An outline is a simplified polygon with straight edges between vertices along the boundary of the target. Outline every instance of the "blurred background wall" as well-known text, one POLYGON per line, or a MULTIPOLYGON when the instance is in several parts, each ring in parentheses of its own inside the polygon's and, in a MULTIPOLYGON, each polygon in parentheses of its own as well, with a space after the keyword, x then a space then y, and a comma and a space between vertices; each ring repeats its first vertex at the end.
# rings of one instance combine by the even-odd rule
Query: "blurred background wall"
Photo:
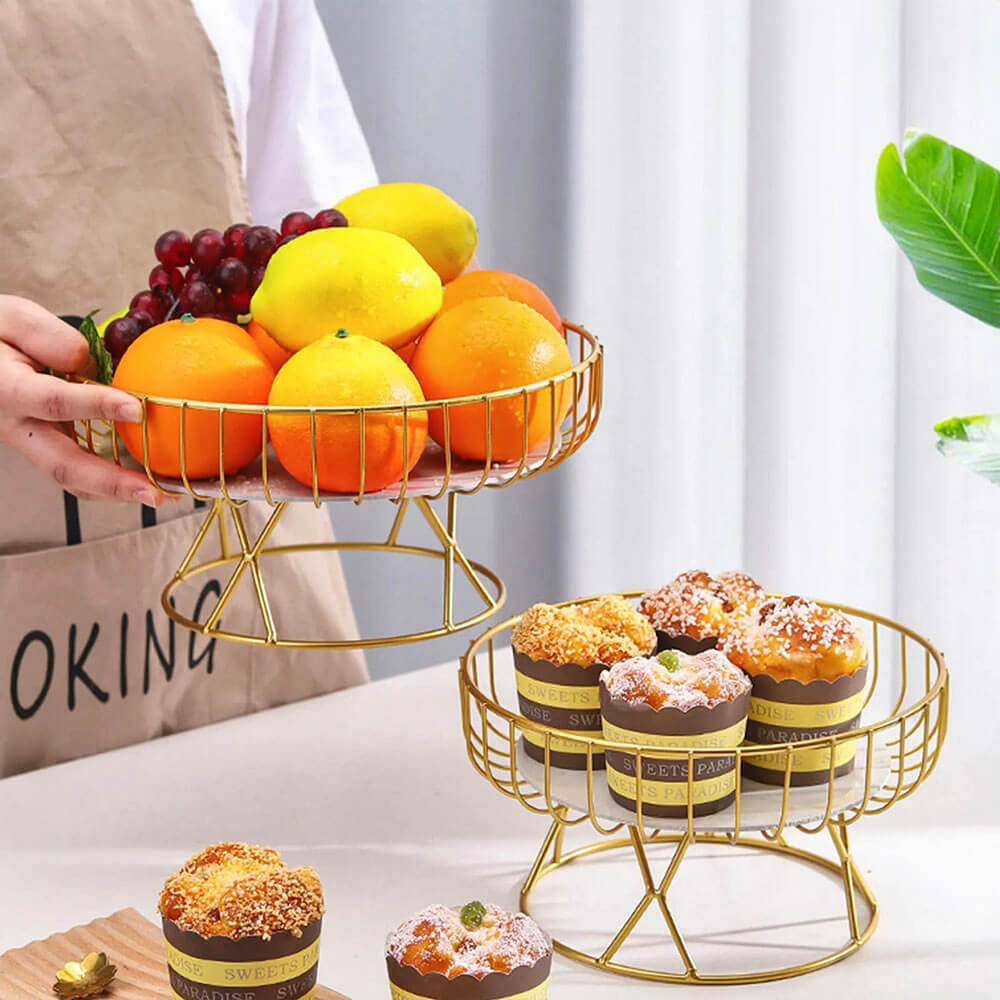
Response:
MULTIPOLYGON (((481 264, 525 273, 546 288, 564 314, 593 328, 607 346, 607 408, 594 439, 562 469, 521 486, 467 500, 460 514, 466 553, 498 568, 510 587, 508 608, 605 590, 656 586, 686 567, 746 567, 771 587, 851 602, 904 619, 942 645, 956 672, 954 728, 982 746, 1000 747, 1000 727, 982 730, 975 691, 991 671, 1000 561, 1000 491, 935 453, 932 423, 949 415, 1000 410, 1000 338, 920 288, 876 217, 872 185, 879 150, 913 124, 1000 163, 1000 4, 987 0, 712 0, 701 2, 582 0, 319 0, 320 9, 382 179, 423 179, 446 189, 478 217, 481 264)), ((374 566, 348 566, 361 620, 378 624, 388 601, 433 617, 440 593, 409 575, 374 566)), ((371 655, 376 677, 449 658, 469 641, 459 638, 371 655)), ((369 508, 334 512, 341 534, 361 533, 389 515, 369 508)))

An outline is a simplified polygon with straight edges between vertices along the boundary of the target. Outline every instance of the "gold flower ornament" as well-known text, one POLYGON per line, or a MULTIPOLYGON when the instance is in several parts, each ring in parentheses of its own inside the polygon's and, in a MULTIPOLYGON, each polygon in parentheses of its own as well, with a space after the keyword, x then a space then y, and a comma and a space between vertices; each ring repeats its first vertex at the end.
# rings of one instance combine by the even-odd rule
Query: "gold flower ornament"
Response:
POLYGON ((57 980, 53 985, 54 992, 62 997, 79 998, 91 996, 102 992, 116 976, 117 967, 109 963, 106 953, 92 952, 79 961, 70 961, 57 972, 57 980))

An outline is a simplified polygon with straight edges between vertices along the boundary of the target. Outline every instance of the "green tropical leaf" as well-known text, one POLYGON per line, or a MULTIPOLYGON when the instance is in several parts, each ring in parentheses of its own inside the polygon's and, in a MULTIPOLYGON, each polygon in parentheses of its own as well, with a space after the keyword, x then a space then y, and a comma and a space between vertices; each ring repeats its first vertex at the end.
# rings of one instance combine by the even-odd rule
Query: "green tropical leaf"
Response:
POLYGON ((953 417, 936 425, 935 430, 938 435, 937 449, 944 455, 955 458, 974 471, 1000 486, 1000 413, 965 417, 953 417))
POLYGON ((919 282, 932 293, 986 323, 1000 327, 1000 170, 932 135, 907 132, 902 161, 895 145, 889 143, 879 157, 876 180, 876 197, 879 217, 911 262, 919 282))

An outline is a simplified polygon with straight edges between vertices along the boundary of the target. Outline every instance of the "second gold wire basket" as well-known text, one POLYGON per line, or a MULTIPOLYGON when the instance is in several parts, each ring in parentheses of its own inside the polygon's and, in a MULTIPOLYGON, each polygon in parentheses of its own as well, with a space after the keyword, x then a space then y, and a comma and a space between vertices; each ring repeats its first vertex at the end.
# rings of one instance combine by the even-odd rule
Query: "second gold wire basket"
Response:
MULTIPOLYGON (((495 790, 551 824, 520 891, 521 909, 530 912, 540 881, 563 872, 562 885, 575 892, 585 860, 606 858, 606 852, 630 851, 643 892, 622 926, 607 926, 605 905, 589 911, 586 943, 554 939, 554 947, 565 956, 607 971, 655 981, 708 985, 765 982, 810 972, 852 955, 872 936, 878 920, 878 904, 853 855, 850 831, 863 817, 879 816, 913 793, 935 769, 948 726, 948 675, 941 652, 910 628, 877 614, 828 603, 849 616, 869 635, 870 658, 859 728, 823 737, 780 744, 719 749, 678 749, 617 743, 554 728, 519 714, 509 642, 519 615, 500 622, 472 642, 458 671, 463 732, 470 763, 495 790), (707 956, 691 946, 670 905, 669 890, 690 848, 697 844, 731 845, 806 863, 835 878, 842 885, 846 942, 808 961, 783 967, 715 972, 698 963, 707 956), (644 774, 646 762, 681 763, 687 776, 687 815, 674 819, 647 816, 642 781, 637 782, 635 808, 626 809, 610 797, 604 771, 594 767, 593 752, 617 751, 635 757, 634 774, 644 774), (649 907, 658 908, 681 966, 679 970, 623 961, 620 954, 649 907), (702 816, 694 816, 694 776, 706 763, 735 757, 735 796, 726 810, 702 816), (827 782, 796 788, 791 779, 797 755, 818 753, 830 763, 827 782), (783 763, 783 780, 776 785, 761 785, 742 774, 742 766, 765 757, 783 763), (790 843, 786 835, 797 832, 812 835, 826 832, 833 846, 832 859, 790 843), (568 851, 563 838, 568 831, 588 825, 598 834, 598 840, 568 851), (568 770, 554 766, 553 753, 568 752, 587 755, 585 770, 568 770), (660 844, 672 852, 663 875, 654 877, 650 854, 660 844), (854 770, 838 778, 833 775, 845 752, 854 760, 854 770), (542 749, 542 761, 530 758, 524 749, 525 736, 542 749), (590 943, 603 936, 602 948, 590 943)), ((540 917, 553 932, 558 926, 540 917)))

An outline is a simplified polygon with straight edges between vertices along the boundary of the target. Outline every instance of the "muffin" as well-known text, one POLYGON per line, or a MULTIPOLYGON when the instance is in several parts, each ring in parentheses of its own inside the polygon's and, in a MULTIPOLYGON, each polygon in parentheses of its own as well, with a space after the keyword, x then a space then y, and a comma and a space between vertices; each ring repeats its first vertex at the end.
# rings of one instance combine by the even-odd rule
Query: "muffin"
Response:
POLYGON ((162 918, 171 988, 180 1000, 201 1000, 210 993, 212 1000, 244 1000, 252 994, 255 1000, 280 1000, 307 996, 316 984, 322 919, 324 910, 322 889, 316 871, 307 867, 288 869, 275 850, 229 841, 205 848, 167 879, 161 891, 158 908, 162 918))
POLYGON ((416 914, 390 934, 386 943, 386 959, 392 1000, 506 1000, 546 1000, 552 953, 551 941, 532 919, 521 913, 512 914, 495 905, 472 901, 461 908, 433 905, 416 914))
POLYGON ((649 620, 656 630, 659 650, 678 649, 691 655, 717 646, 720 639, 732 629, 739 627, 755 606, 766 597, 764 590, 752 577, 740 572, 725 572, 714 577, 703 570, 684 572, 660 589, 646 593, 640 600, 639 609, 649 620))
MULTIPOLYGON (((736 748, 743 742, 752 687, 749 678, 720 651, 711 649, 692 655, 676 650, 666 650, 651 658, 638 657, 621 662, 600 675, 600 702, 604 740, 611 742, 685 751, 692 748, 736 748)), ((688 759, 642 756, 642 761, 642 810, 645 815, 664 817, 686 817, 689 809, 688 759)), ((726 808, 734 799, 736 783, 735 755, 721 754, 695 758, 691 795, 693 816, 705 815, 726 808)), ((636 809, 638 755, 610 749, 605 752, 608 786, 612 798, 625 808, 636 809)))
MULTIPOLYGON (((858 726, 865 693, 868 653, 862 633, 845 614, 796 596, 768 599, 759 605, 743 629, 731 631, 722 644, 729 658, 752 676, 753 688, 747 732, 748 742, 756 744, 782 744, 850 731, 858 726)), ((791 755, 790 784, 795 785, 822 784, 830 778, 830 748, 820 747, 794 751, 791 755)), ((786 767, 785 751, 744 757, 743 774, 764 783, 783 785, 786 767)), ((853 767, 857 740, 843 740, 834 748, 833 777, 847 774, 853 767)))
MULTIPOLYGON (((657 640, 652 626, 625 598, 607 594, 587 604, 560 607, 538 603, 522 615, 512 634, 516 677, 520 710, 524 717, 556 729, 579 733, 582 737, 601 738, 598 684, 601 671, 617 662, 653 651, 657 640)), ((586 769, 588 756, 586 745, 565 737, 551 736, 550 741, 550 764, 569 769, 586 769)), ((525 752, 535 760, 545 760, 545 735, 526 730, 523 734, 525 752)), ((592 751, 593 767, 603 767, 603 753, 592 751)))

